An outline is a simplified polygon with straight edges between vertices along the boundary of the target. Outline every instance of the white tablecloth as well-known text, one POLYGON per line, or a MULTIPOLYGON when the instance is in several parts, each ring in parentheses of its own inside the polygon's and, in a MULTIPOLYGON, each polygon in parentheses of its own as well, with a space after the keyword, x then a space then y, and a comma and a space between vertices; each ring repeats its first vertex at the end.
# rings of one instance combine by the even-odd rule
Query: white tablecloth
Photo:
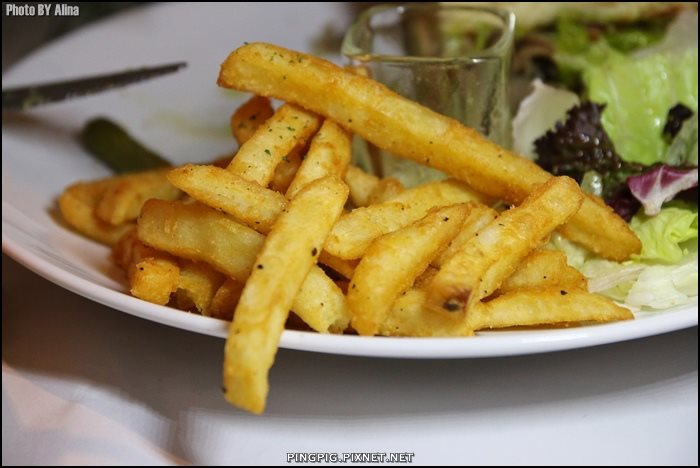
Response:
POLYGON ((225 404, 220 389, 223 340, 166 327, 93 303, 48 282, 3 256, 3 365, 2 374, 3 464, 286 464, 290 453, 413 453, 413 464, 698 464, 698 327, 651 338, 587 349, 519 357, 454 360, 398 360, 349 357, 280 350, 271 375, 271 391, 266 414, 257 418, 225 404))

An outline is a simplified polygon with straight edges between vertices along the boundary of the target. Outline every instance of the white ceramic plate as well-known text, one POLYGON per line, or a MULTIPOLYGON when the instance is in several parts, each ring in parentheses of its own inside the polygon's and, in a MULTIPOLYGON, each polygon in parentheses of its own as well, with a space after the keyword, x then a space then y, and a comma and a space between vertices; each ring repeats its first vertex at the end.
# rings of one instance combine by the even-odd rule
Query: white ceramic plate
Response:
MULTIPOLYGON (((127 295, 122 274, 109 261, 107 249, 78 235, 61 225, 55 214, 55 200, 65 186, 77 180, 92 179, 109 174, 77 145, 74 135, 87 119, 101 114, 122 123, 139 140, 176 162, 211 160, 235 147, 226 127, 231 110, 245 97, 215 87, 219 64, 229 52, 246 41, 266 41, 301 50, 313 50, 321 31, 343 31, 353 13, 343 4, 210 4, 161 5, 136 10, 76 32, 38 51, 3 76, 3 87, 184 60, 189 67, 179 73, 117 91, 18 114, 4 114, 2 134, 2 214, 3 250, 35 272, 72 291, 119 310, 160 323, 210 335, 225 336, 226 323, 148 303, 127 295)), ((492 332, 470 339, 409 339, 330 336, 286 330, 281 340, 281 347, 321 352, 384 357, 458 358, 524 354, 583 347, 637 338, 698 325, 697 303, 653 314, 639 314, 636 321, 561 330, 492 332)))

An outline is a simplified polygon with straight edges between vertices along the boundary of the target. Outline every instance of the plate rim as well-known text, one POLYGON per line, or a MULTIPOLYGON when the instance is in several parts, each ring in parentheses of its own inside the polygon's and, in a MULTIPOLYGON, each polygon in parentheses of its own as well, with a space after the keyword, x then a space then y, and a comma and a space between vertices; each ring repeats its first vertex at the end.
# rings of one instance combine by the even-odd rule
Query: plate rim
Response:
MULTIPOLYGON (((284 330, 280 342, 280 348, 321 353, 382 358, 441 359, 477 358, 522 355, 562 351, 615 343, 662 334, 698 325, 697 301, 693 304, 687 304, 678 310, 661 311, 656 315, 630 321, 557 329, 540 330, 479 332, 476 337, 452 338, 368 337, 352 335, 335 335, 304 331, 284 330)), ((229 322, 147 302, 120 291, 90 281, 60 267, 31 249, 7 232, 12 225, 3 213, 2 223, 3 227, 2 251, 22 265, 50 282, 92 301, 139 318, 188 331, 225 339, 229 322)), ((88 242, 92 242, 82 236, 70 232, 88 242)))

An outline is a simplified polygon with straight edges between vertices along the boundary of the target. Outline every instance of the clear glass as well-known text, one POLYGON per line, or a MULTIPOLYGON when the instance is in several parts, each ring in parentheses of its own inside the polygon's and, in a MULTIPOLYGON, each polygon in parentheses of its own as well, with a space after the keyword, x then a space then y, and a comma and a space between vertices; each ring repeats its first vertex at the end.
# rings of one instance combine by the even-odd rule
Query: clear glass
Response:
MULTIPOLYGON (((402 95, 478 130, 488 138, 506 147, 510 147, 510 117, 507 95, 508 77, 512 50, 515 19, 512 13, 497 8, 440 3, 411 3, 403 5, 389 4, 372 7, 362 13, 346 33, 341 51, 353 66, 402 95)), ((355 153, 362 165, 380 175, 394 176, 409 186, 443 176, 439 172, 384 153, 359 141, 355 146, 355 153)))

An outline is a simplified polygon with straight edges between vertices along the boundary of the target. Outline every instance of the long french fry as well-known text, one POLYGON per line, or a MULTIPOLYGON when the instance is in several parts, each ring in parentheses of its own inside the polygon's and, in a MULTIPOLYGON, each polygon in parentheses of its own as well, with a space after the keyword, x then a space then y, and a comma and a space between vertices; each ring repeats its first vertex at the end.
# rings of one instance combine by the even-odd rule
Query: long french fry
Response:
POLYGON ((376 239, 368 249, 355 270, 348 291, 347 298, 352 316, 352 327, 362 335, 372 336, 377 333, 389 309, 400 293, 408 289, 417 277, 428 265, 433 257, 451 240, 457 235, 469 211, 469 205, 460 204, 434 209, 423 218, 410 225, 376 239))
POLYGON ((308 151, 286 193, 287 198, 291 199, 300 190, 312 181, 328 176, 333 176, 343 179, 351 158, 350 136, 342 127, 330 120, 325 120, 321 127, 312 140, 308 151))
POLYGON ((222 211, 233 216, 239 221, 261 233, 267 233, 278 216, 287 205, 287 200, 282 194, 264 187, 255 182, 250 181, 230 171, 213 166, 189 164, 169 171, 168 177, 171 182, 193 198, 211 207, 222 211))
POLYGON ((277 351, 279 339, 292 304, 309 271, 314 264, 331 227, 341 212, 348 195, 348 189, 340 179, 328 177, 310 183, 293 198, 286 210, 276 221, 255 261, 255 267, 244 288, 234 315, 225 348, 223 379, 226 399, 233 404, 258 414, 264 411, 269 386, 267 376, 277 351))
POLYGON ((474 330, 489 329, 548 324, 557 324, 570 323, 575 325, 579 322, 605 322, 634 319, 633 314, 627 309, 617 305, 610 299, 580 290, 564 290, 556 286, 555 288, 537 288, 517 291, 500 296, 488 302, 477 304, 467 315, 468 327, 474 330))
POLYGON ((436 310, 444 310, 450 312, 469 310, 473 305, 494 292, 506 278, 512 274, 525 256, 540 245, 551 232, 573 215, 580 206, 583 196, 577 182, 567 177, 558 177, 550 180, 534 191, 520 206, 502 213, 474 236, 452 257, 445 262, 428 287, 428 306, 436 310))
POLYGON ((325 248, 328 252, 340 258, 349 260, 361 257, 375 238, 405 226, 425 216, 431 208, 473 201, 480 201, 484 199, 476 194, 463 183, 452 180, 446 180, 426 184, 404 191, 386 202, 355 209, 351 212, 343 215, 333 228, 328 238, 325 248))
MULTIPOLYGON (((515 204, 521 203, 529 193, 552 176, 532 162, 508 151, 484 138, 476 131, 400 96, 373 80, 350 72, 319 58, 264 43, 252 43, 243 46, 231 53, 221 66, 218 82, 221 86, 279 98, 330 118, 379 147, 400 156, 437 168, 456 178, 464 181, 479 191, 515 204)), ((615 260, 624 260, 641 249, 641 243, 625 222, 610 209, 593 197, 586 197, 579 211, 562 231, 568 237, 604 257, 615 260)))
POLYGON ((243 178, 256 182, 262 186, 267 186, 271 181, 277 167, 281 161, 297 148, 306 145, 306 141, 316 132, 320 124, 320 118, 313 114, 290 104, 285 104, 276 111, 274 115, 258 128, 253 135, 241 147, 227 169, 243 178))

